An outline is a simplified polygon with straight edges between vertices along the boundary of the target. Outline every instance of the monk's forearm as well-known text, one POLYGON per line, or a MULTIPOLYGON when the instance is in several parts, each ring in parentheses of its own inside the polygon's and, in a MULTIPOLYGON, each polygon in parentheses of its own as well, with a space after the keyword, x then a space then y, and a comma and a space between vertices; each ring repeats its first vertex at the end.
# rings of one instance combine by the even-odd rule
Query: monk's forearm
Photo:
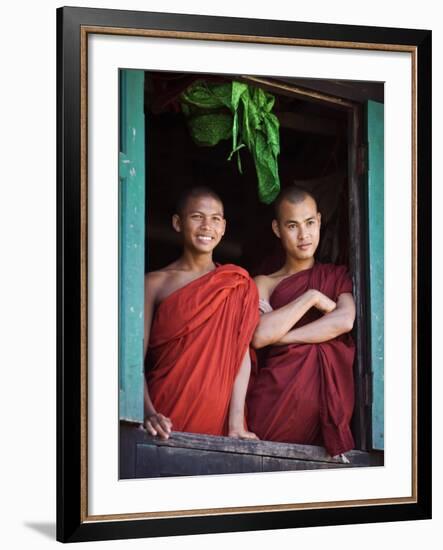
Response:
POLYGON ((282 337, 275 345, 312 343, 322 343, 333 339, 352 330, 353 322, 353 317, 346 312, 334 311, 325 315, 321 318, 306 325, 292 330, 282 337))
POLYGON ((260 320, 253 337, 252 345, 258 349, 280 341, 290 330, 292 326, 298 322, 308 310, 316 304, 316 295, 314 291, 309 290, 295 300, 284 306, 271 312, 261 315, 260 320))
POLYGON ((144 414, 145 418, 151 415, 156 414, 156 411, 151 400, 149 393, 147 383, 145 378, 144 380, 144 414))
POLYGON ((229 409, 229 431, 239 428, 243 428, 244 424, 244 413, 246 394, 250 376, 251 367, 250 354, 248 349, 243 359, 242 364, 235 380, 232 393, 229 409))

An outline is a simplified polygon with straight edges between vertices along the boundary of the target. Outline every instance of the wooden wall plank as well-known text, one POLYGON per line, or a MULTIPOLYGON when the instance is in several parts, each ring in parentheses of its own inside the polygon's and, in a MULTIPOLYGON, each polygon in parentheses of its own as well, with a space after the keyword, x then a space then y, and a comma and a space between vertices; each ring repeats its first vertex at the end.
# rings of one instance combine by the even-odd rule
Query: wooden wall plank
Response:
POLYGON ((236 473, 258 472, 262 471, 262 457, 257 456, 218 452, 164 447, 159 447, 159 463, 160 473, 162 476, 181 475, 204 475, 213 474, 236 473))
POLYGON ((349 467, 347 464, 333 464, 324 462, 304 461, 293 459, 294 460, 286 459, 280 459, 269 457, 263 457, 263 471, 291 471, 302 470, 325 469, 349 467))

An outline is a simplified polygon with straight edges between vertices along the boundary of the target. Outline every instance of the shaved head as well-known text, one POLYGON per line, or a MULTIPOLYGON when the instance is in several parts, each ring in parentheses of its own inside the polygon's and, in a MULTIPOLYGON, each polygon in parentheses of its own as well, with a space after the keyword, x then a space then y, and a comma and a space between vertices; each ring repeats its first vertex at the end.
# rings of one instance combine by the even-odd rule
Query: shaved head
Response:
POLYGON ((280 207, 283 201, 287 201, 293 204, 297 204, 303 202, 307 197, 311 198, 314 202, 317 209, 317 202, 314 196, 310 192, 306 190, 301 187, 295 185, 291 185, 282 189, 275 202, 274 203, 274 210, 275 218, 279 220, 280 212, 280 207))
POLYGON ((179 198, 176 204, 175 212, 180 216, 182 215, 187 205, 188 201, 195 198, 206 197, 210 197, 214 199, 219 202, 221 206, 223 212, 223 203, 221 199, 217 193, 208 187, 201 186, 185 189, 182 193, 179 198))

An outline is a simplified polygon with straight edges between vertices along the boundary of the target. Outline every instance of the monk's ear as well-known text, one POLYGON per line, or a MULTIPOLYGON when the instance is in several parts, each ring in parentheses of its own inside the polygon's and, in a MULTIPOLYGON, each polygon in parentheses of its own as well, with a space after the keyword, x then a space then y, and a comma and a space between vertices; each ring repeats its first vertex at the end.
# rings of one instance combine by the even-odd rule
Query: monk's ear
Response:
POLYGON ((317 212, 317 218, 319 226, 320 228, 321 226, 321 213, 319 212, 317 212))
POLYGON ((172 225, 175 231, 177 232, 181 232, 181 222, 180 218, 178 214, 174 214, 172 217, 172 225))
POLYGON ((281 238, 280 232, 278 224, 278 222, 275 218, 272 222, 272 229, 275 235, 279 238, 281 238))

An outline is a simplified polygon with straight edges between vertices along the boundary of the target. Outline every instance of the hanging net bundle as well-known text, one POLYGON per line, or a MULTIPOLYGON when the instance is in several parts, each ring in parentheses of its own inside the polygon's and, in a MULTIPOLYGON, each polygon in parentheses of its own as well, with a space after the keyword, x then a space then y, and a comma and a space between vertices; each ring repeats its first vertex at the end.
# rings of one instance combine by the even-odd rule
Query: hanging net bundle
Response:
POLYGON ((232 139, 232 149, 228 161, 236 155, 238 168, 242 174, 240 150, 246 147, 252 155, 256 168, 258 183, 258 193, 261 203, 270 204, 276 198, 280 189, 277 158, 280 152, 279 135, 279 122, 276 116, 271 112, 275 101, 274 96, 260 88, 236 81, 220 84, 214 84, 199 80, 187 88, 180 96, 182 110, 186 118, 194 142, 200 146, 214 146, 222 140, 232 139))

